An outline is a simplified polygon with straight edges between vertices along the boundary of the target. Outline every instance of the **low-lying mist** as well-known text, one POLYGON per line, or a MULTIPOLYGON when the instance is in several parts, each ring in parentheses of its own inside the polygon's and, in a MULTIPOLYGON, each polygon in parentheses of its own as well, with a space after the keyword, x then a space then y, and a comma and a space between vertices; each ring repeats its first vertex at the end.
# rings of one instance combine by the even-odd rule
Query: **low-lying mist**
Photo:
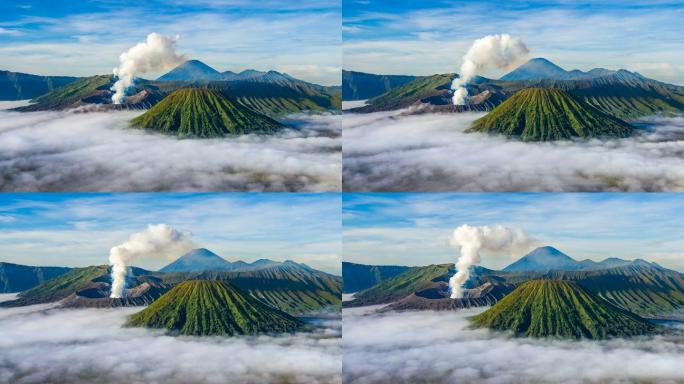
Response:
POLYGON ((349 191, 679 191, 684 190, 684 117, 643 119, 641 133, 632 138, 613 140, 593 140, 582 142, 528 143, 475 133, 463 133, 483 113, 406 115, 401 111, 365 114, 345 114, 343 120, 343 189, 349 191))
POLYGON ((662 336, 602 341, 561 341, 515 338, 501 333, 468 329, 469 323, 467 319, 485 309, 442 312, 393 312, 381 314, 364 314, 370 311, 366 308, 344 309, 343 318, 343 379, 345 383, 581 383, 624 383, 628 382, 675 383, 682 381, 681 365, 684 360, 684 336, 662 336))
POLYGON ((26 308, 0 309, 0 328, 3 336, 0 340, 0 383, 101 383, 286 383, 341 383, 341 352, 340 348, 341 324, 339 317, 318 322, 323 328, 313 333, 302 333, 277 337, 263 337, 207 338, 165 336, 162 332, 135 328, 120 328, 127 316, 140 310, 135 308, 64 310, 35 308, 31 312, 26 308))
MULTIPOLYGON (((247 135, 233 138, 211 139, 180 139, 128 128, 128 121, 143 111, 91 112, 66 111, 22 113, 0 110, 0 190, 9 191, 297 191, 338 191, 341 187, 341 117, 337 115, 306 116, 302 115, 291 116, 287 122, 293 127, 273 136, 247 135)), ((17 102, 0 102, 0 109, 17 106, 17 102)))

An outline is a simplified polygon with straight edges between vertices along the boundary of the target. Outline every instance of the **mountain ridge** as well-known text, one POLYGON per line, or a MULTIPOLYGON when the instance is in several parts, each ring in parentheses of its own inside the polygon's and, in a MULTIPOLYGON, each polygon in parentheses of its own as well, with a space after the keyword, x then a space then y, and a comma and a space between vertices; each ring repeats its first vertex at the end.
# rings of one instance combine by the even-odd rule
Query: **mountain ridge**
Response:
POLYGON ((396 87, 414 80, 419 77, 408 75, 380 75, 355 71, 342 70, 342 97, 344 101, 359 100, 363 100, 378 96, 396 87))
POLYGON ((499 80, 507 81, 516 80, 540 80, 544 79, 561 80, 574 80, 611 75, 617 71, 610 70, 603 68, 594 68, 586 72, 576 69, 568 71, 559 66, 547 59, 541 57, 531 59, 510 72, 502 76, 499 80))
POLYGON ((217 335, 224 336, 291 333, 304 327, 303 322, 252 297, 226 282, 207 280, 189 280, 177 285, 143 310, 131 316, 125 325, 129 327, 165 328, 169 333, 193 336, 206 336, 217 335))
POLYGON ((454 73, 439 74, 421 77, 392 89, 369 100, 366 106, 349 110, 358 113, 366 113, 397 110, 412 107, 411 113, 430 113, 434 112, 457 113, 468 111, 490 111, 521 89, 535 87, 560 89, 608 114, 621 119, 633 119, 653 114, 678 114, 684 112, 684 87, 662 82, 622 69, 608 73, 599 69, 593 75, 571 80, 542 79, 530 80, 496 80, 477 77, 466 85, 471 96, 469 104, 464 106, 454 106, 452 100, 451 82, 459 76, 454 73))
POLYGON ((272 134, 284 126, 272 119, 248 108, 226 97, 217 91, 205 88, 181 88, 171 93, 143 114, 131 120, 130 126, 177 136, 181 138, 211 138, 240 135, 253 133, 260 134, 272 134))
POLYGON ((78 77, 66 76, 45 76, 4 70, 0 70, 0 101, 7 101, 28 99, 32 99, 65 85, 73 82, 79 79, 78 77))
POLYGON ((532 280, 522 284, 483 313, 477 315, 471 320, 474 327, 483 327, 503 331, 511 331, 518 336, 531 337, 552 337, 578 339, 601 339, 617 337, 625 337, 656 333, 658 327, 637 315, 615 306, 572 282, 557 280, 532 280))
POLYGON ((68 267, 44 266, 30 266, 12 263, 0 262, 0 293, 9 293, 20 292, 34 287, 51 279, 68 272, 72 269, 68 267))
POLYGON ((591 138, 622 138, 630 136, 636 130, 633 126, 590 105, 576 98, 561 90, 550 88, 527 88, 518 91, 484 116, 474 121, 467 132, 477 132, 502 135, 524 141, 547 141, 568 140, 576 138, 586 139, 591 138))

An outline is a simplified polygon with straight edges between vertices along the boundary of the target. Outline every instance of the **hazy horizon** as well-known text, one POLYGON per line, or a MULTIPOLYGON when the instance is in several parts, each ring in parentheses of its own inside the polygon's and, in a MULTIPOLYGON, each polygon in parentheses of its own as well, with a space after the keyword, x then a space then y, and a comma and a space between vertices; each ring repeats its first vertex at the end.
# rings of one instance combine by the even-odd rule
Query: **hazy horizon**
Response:
MULTIPOLYGON (((552 246, 578 261, 586 259, 597 261, 612 257, 630 260, 639 258, 678 271, 684 271, 684 227, 680 226, 678 212, 684 212, 684 203, 675 195, 664 193, 606 193, 596 194, 492 193, 348 193, 343 196, 343 236, 344 252, 342 260, 361 264, 422 266, 431 264, 454 263, 459 252, 447 242, 454 230, 461 225, 501 225, 521 230, 539 241, 536 246, 552 246)), ((480 266, 492 269, 501 269, 519 259, 528 251, 516 255, 484 253, 480 266)))
MULTIPOLYGON (((49 4, 36 0, 27 0, 20 3, 2 3, 0 7, 0 69, 39 75, 84 76, 110 74, 119 61, 119 55, 153 32, 172 37, 179 36, 176 51, 190 59, 198 59, 221 71, 245 69, 276 70, 310 82, 325 85, 339 85, 341 80, 341 35, 331 25, 340 24, 340 1, 307 0, 293 4, 269 0, 257 3, 239 1, 233 2, 211 1, 158 1, 90 2, 54 1, 49 4), (310 21, 302 24, 302 18, 310 21)), ((160 71, 142 77, 153 79, 166 71, 160 71)))
MULTIPOLYGON (((343 3, 343 33, 344 69, 379 74, 424 75, 458 72, 462 58, 473 41, 486 35, 507 33, 520 37, 530 49, 530 57, 543 57, 568 70, 579 69, 585 71, 598 67, 616 70, 625 69, 662 81, 684 86, 684 55, 681 49, 681 29, 679 20, 684 16, 684 7, 677 3, 641 1, 628 4, 615 1, 599 3, 551 1, 506 2, 502 1, 480 2, 471 0, 457 3, 434 0, 419 2, 390 2, 386 0, 365 1, 353 0, 343 3)), ((483 74, 485 77, 498 78, 509 70, 491 70, 483 74)))
MULTIPOLYGON (((3 207, 0 213, 0 226, 4 229, 0 235, 0 261, 26 265, 79 267, 108 264, 109 249, 123 242, 133 234, 145 230, 148 224, 168 224, 179 231, 191 233, 196 248, 206 248, 229 261, 242 260, 248 262, 264 259, 279 261, 292 260, 326 272, 339 275, 341 270, 340 222, 339 218, 340 200, 338 194, 221 193, 48 193, 2 193, 0 199, 3 207), (295 232, 290 230, 293 225, 299 229, 295 232)), ((174 260, 146 259, 132 263, 142 268, 156 270, 174 260)))

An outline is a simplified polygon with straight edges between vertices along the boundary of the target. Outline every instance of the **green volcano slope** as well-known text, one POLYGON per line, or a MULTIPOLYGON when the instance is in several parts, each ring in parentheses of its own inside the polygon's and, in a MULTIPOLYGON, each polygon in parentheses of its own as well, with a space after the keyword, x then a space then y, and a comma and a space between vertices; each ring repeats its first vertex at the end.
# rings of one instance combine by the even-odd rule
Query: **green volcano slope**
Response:
POLYGON ((174 91, 145 113, 131 121, 131 126, 184 137, 214 138, 229 135, 237 135, 253 133, 266 134, 274 133, 283 126, 277 121, 253 111, 227 98, 217 91, 203 88, 185 88, 174 91))
POLYGON ((556 280, 532 280, 521 285, 488 310, 472 318, 473 326, 512 331, 518 336, 535 337, 545 337, 602 339, 612 337, 625 337, 658 332, 658 327, 637 315, 619 308, 600 298, 591 294, 587 290, 572 282, 556 280))
POLYGON ((469 131, 503 135, 525 141, 544 141, 565 140, 575 138, 610 137, 626 137, 633 133, 634 128, 625 122, 602 112, 588 104, 573 97, 561 90, 546 88, 527 88, 519 91, 483 117, 474 122, 469 131))
POLYGON ((166 329, 170 332, 185 335, 199 336, 220 335, 227 336, 283 333, 296 331, 304 326, 303 322, 283 312, 269 306, 241 291, 226 282, 199 280, 192 280, 181 283, 155 301, 144 310, 131 316, 126 326, 138 327, 159 328, 166 329))
POLYGON ((21 292, 16 300, 0 303, 0 306, 10 307, 15 306, 31 305, 58 301, 63 299, 75 292, 86 288, 96 281, 101 281, 109 275, 108 267, 104 265, 79 268, 75 268, 61 275, 48 280, 30 289, 21 292))
POLYGON ((604 299, 621 308, 645 317, 649 317, 679 312, 684 308, 684 275, 678 272, 670 270, 641 261, 642 262, 634 262, 629 265, 601 270, 591 271, 552 271, 536 278, 544 278, 568 280, 574 281, 592 293, 604 299))
POLYGON ((223 272, 206 272, 193 275, 193 279, 226 281, 235 287, 268 305, 291 314, 303 314, 321 311, 339 311, 341 307, 341 298, 342 282, 340 277, 327 274, 290 261, 287 261, 271 267, 254 270, 223 272))
POLYGON ((63 86, 55 89, 32 100, 33 104, 27 106, 16 108, 17 111, 25 112, 64 109, 73 108, 79 106, 84 99, 93 98, 99 95, 108 93, 113 80, 111 75, 99 75, 89 77, 81 78, 63 86))
POLYGON ((354 300, 343 303, 345 307, 349 307, 373 305, 389 303, 399 300, 409 295, 414 292, 422 290, 431 286, 436 282, 441 281, 448 281, 450 275, 452 271, 453 264, 442 264, 438 265, 431 265, 423 267, 411 267, 405 272, 384 280, 377 284, 365 290, 355 293, 354 300))

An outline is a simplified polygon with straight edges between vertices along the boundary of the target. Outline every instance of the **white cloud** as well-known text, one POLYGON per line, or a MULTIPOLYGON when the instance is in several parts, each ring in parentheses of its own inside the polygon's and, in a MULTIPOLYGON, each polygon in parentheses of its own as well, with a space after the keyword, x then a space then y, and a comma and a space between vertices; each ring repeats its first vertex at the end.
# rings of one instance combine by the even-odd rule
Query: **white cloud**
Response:
POLYGON ((0 35, 13 36, 20 36, 24 34, 24 33, 18 30, 13 29, 9 29, 1 27, 0 28, 0 35))
POLYGON ((439 383, 459 382, 476 383, 517 383, 540 382, 567 383, 598 382, 676 382, 681 378, 680 364, 684 356, 684 347, 677 341, 678 336, 662 336, 602 341, 566 341, 513 338, 505 334, 468 329, 468 317, 485 309, 439 312, 410 312, 363 315, 368 309, 357 308, 343 311, 344 332, 343 339, 343 381, 366 384, 377 383, 407 383, 419 381, 439 383))
POLYGON ((0 111, 0 173, 4 179, 3 190, 27 191, 63 190, 76 191, 201 191, 262 190, 334 191, 340 188, 340 116, 297 117, 298 129, 288 129, 274 136, 249 135, 233 138, 206 140, 180 140, 167 136, 147 133, 127 128, 127 122, 141 112, 85 113, 61 112, 16 113, 0 111))
POLYGON ((385 190, 412 191, 684 191, 684 162, 679 155, 684 148, 684 118, 662 118, 649 120, 652 130, 643 132, 633 138, 606 141, 594 140, 584 143, 563 142, 551 143, 528 143, 480 134, 463 133, 473 121, 483 115, 478 113, 402 116, 400 112, 359 115, 347 114, 344 118, 344 189, 352 191, 385 190))
MULTIPOLYGON (((587 70, 596 67, 637 70, 639 63, 649 62, 678 64, 684 60, 679 46, 681 33, 679 23, 684 13, 682 9, 647 7, 629 10, 591 12, 585 9, 569 9, 563 6, 531 8, 503 7, 481 3, 429 9, 416 9, 406 13, 365 13, 355 17, 344 17, 345 28, 365 28, 364 33, 345 34, 344 47, 344 68, 374 73, 425 74, 456 72, 460 65, 460 59, 473 40, 489 34, 510 33, 520 37, 528 44, 532 55, 545 57, 569 70, 577 68, 587 70)), ((666 70, 652 69, 643 74, 662 80, 684 85, 684 72, 669 76, 666 70)), ((496 77, 502 75, 503 71, 489 71, 485 76, 496 77)))
MULTIPOLYGON (((231 12, 203 11, 180 14, 135 8, 118 9, 112 12, 70 15, 61 19, 32 17, 0 23, 1 28, 29 25, 32 29, 32 41, 14 40, 0 46, 0 68, 16 71, 48 75, 71 75, 84 76, 111 72, 118 61, 119 54, 152 32, 170 36, 181 35, 178 50, 192 58, 201 60, 221 71, 248 69, 267 70, 288 66, 312 65, 321 68, 339 68, 341 64, 341 34, 329 25, 340 24, 340 13, 323 7, 314 12, 309 9, 317 4, 302 4, 294 6, 279 6, 282 12, 270 10, 263 3, 257 6, 261 11, 248 14, 231 12), (60 73, 54 71, 59 67, 60 73)), ((322 71, 317 76, 302 79, 327 85, 340 85, 340 73, 322 71)), ((154 79, 158 72, 149 76, 154 79)))
POLYGON ((26 308, 0 309, 0 324, 4 336, 0 342, 0 382, 29 383, 60 381, 71 382, 82 382, 95 380, 99 383, 146 382, 185 383, 192 382, 215 383, 245 383, 286 381, 296 383, 341 383, 341 351, 340 347, 341 325, 339 320, 324 321, 325 328, 314 332, 278 337, 165 337, 161 332, 142 329, 121 328, 127 316, 142 309, 135 308, 69 310, 34 311, 27 313, 26 308))
POLYGON ((0 223, 11 223, 16 221, 17 220, 16 217, 9 215, 0 215, 0 223))

